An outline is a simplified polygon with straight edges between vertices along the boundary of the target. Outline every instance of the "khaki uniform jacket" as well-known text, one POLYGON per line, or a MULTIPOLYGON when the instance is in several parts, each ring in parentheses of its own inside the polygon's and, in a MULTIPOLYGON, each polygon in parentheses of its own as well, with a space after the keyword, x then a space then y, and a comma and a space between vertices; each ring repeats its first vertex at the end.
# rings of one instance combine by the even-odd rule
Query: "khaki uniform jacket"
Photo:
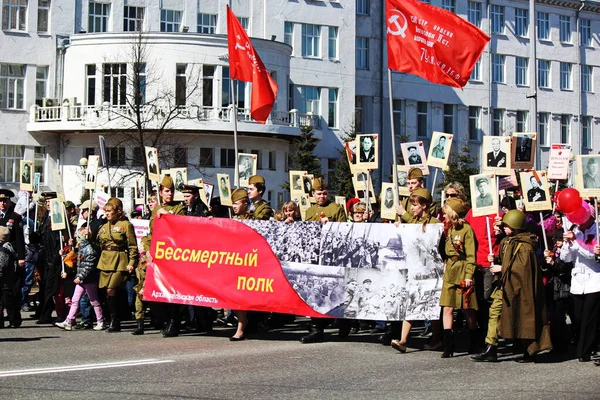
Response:
POLYGON ((452 228, 448 229, 444 250, 447 258, 443 281, 450 284, 459 286, 462 280, 468 279, 472 279, 476 268, 476 242, 474 233, 472 227, 466 223, 460 229, 452 228))
MULTIPOLYGON (((404 197, 401 201, 402 206, 403 206, 406 211, 400 218, 402 222, 407 223, 412 223, 414 222, 410 222, 413 218, 409 200, 409 197, 404 197)), ((432 203, 429 208, 429 215, 436 215, 437 208, 435 204, 433 203, 432 203)))
POLYGON ((171 202, 158 206, 152 211, 150 220, 149 225, 149 234, 142 239, 144 251, 148 251, 150 248, 151 240, 153 229, 153 225, 154 219, 159 209, 164 209, 172 214, 179 215, 186 215, 186 209, 185 205, 175 202, 171 202))
POLYGON ((252 212, 253 216, 251 219, 256 220, 269 220, 274 216, 274 212, 272 208, 268 204, 266 201, 262 199, 254 203, 254 211, 252 212))
POLYGON ((97 268, 100 270, 109 272, 120 271, 126 271, 129 265, 136 267, 138 259, 138 248, 133 226, 129 221, 123 220, 114 223, 106 222, 99 230, 97 240, 100 246, 101 252, 97 268))
POLYGON ((314 221, 319 222, 321 219, 321 213, 324 213, 330 222, 347 222, 347 219, 345 215, 344 211, 341 206, 333 202, 328 201, 325 206, 320 206, 316 204, 311 206, 306 212, 305 221, 314 221))

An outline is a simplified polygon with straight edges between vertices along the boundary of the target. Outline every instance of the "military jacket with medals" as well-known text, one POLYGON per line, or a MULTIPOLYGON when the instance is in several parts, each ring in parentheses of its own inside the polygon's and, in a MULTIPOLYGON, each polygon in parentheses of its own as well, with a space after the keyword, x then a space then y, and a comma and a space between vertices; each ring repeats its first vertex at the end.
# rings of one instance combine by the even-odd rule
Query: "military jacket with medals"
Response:
POLYGON ((328 200, 325 206, 321 206, 317 204, 313 205, 306 211, 305 218, 306 221, 314 221, 318 222, 321 221, 321 214, 323 214, 327 217, 330 222, 348 222, 343 209, 337 204, 328 200))
POLYGON ((133 226, 128 220, 121 220, 114 223, 110 222, 106 222, 99 230, 97 238, 97 242, 101 251, 100 257, 97 268, 103 271, 126 271, 128 266, 136 266, 138 259, 138 248, 133 226))

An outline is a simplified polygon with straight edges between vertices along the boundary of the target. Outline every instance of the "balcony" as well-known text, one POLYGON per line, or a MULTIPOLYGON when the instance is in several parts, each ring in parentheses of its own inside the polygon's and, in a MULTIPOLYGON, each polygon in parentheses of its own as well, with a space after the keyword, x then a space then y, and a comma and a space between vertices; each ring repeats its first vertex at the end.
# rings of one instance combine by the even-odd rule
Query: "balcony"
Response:
MULTIPOLYGON (((133 108, 126 106, 118 106, 105 103, 99 106, 77 105, 64 104, 60 106, 42 107, 34 105, 30 108, 30 120, 27 126, 28 132, 51 132, 55 133, 70 132, 96 132, 116 130, 122 131, 136 130, 138 126, 136 113, 133 108)), ((148 105, 141 108, 139 114, 142 128, 146 131, 169 130, 181 132, 191 131, 195 132, 202 131, 212 132, 216 131, 229 132, 233 131, 232 107, 206 107, 194 105, 176 106, 162 105, 148 105)), ((253 120, 248 109, 237 109, 238 132, 287 136, 298 136, 302 126, 311 126, 315 128, 317 137, 319 135, 320 117, 310 114, 300 114, 297 110, 285 111, 272 111, 266 124, 260 124, 253 120)))

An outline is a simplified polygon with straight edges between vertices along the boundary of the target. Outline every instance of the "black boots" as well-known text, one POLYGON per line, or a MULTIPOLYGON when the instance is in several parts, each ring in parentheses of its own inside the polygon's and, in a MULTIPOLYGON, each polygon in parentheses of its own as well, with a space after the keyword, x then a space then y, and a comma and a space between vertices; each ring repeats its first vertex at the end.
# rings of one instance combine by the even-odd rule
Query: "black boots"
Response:
POLYGON ((478 354, 480 350, 479 344, 481 335, 481 330, 479 329, 471 329, 470 332, 470 343, 469 347, 468 354, 478 354))
POLYGON ((339 337, 343 339, 348 337, 351 331, 352 327, 353 320, 347 319, 338 319, 337 322, 339 329, 339 337))
POLYGON ((177 337, 179 334, 179 325, 177 320, 176 320, 170 319, 172 320, 169 320, 166 327, 163 332, 163 337, 177 337))
POLYGON ((137 327, 131 332, 133 336, 134 335, 143 335, 144 333, 144 320, 142 319, 138 319, 136 320, 137 324, 137 327))
POLYGON ((120 321, 118 316, 117 305, 116 303, 118 299, 114 296, 107 296, 107 303, 111 319, 110 324, 107 330, 107 332, 111 333, 116 332, 121 332, 121 326, 120 321))
POLYGON ((324 333, 323 329, 311 323, 310 332, 307 336, 302 337, 300 341, 305 344, 322 342, 324 339, 324 333))
POLYGON ((443 346, 444 350, 441 356, 441 358, 449 358, 453 356, 454 348, 454 333, 452 329, 444 329, 443 334, 443 346))
POLYGON ((473 361, 482 362, 496 362, 498 361, 497 354, 497 346, 496 346, 489 344, 488 345, 484 353, 478 354, 471 357, 473 361))

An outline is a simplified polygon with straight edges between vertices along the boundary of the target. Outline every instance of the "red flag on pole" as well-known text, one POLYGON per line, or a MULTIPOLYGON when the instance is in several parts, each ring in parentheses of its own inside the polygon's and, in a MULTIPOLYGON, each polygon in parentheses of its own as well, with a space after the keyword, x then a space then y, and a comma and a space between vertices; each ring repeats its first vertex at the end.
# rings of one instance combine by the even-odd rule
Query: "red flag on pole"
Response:
POLYGON ((431 82, 456 87, 464 87, 469 79, 473 68, 490 38, 481 30, 467 21, 451 12, 416 0, 386 0, 388 67, 393 70, 417 75, 431 82))
POLYGON ((230 78, 252 83, 251 115, 254 120, 261 123, 265 123, 273 107, 276 97, 278 89, 277 85, 265 67, 259 56, 256 52, 247 34, 231 9, 227 5, 227 22, 228 44, 230 71, 230 78))

